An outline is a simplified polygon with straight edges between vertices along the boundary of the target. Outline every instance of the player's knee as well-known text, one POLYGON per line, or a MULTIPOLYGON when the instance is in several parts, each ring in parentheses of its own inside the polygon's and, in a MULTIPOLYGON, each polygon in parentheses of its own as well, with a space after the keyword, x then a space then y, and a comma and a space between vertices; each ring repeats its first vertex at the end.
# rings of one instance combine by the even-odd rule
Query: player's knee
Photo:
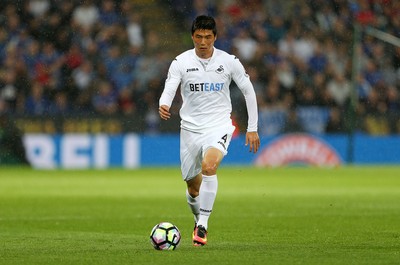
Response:
POLYGON ((188 187, 188 191, 189 195, 193 198, 196 198, 199 194, 199 188, 192 187, 188 187))
POLYGON ((214 175, 216 174, 218 166, 217 163, 203 162, 202 165, 202 174, 205 175, 209 176, 214 175))

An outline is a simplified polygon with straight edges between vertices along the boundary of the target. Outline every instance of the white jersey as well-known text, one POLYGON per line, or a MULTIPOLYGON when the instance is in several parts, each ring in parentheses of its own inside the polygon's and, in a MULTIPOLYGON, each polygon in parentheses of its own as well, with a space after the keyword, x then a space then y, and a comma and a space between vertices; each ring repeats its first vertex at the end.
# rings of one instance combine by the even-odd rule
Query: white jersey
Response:
POLYGON ((250 80, 238 58, 214 47, 214 53, 207 64, 197 56, 194 49, 189 50, 177 56, 170 66, 164 89, 159 101, 160 106, 165 105, 170 107, 175 96, 179 84, 181 84, 181 94, 183 101, 180 111, 181 123, 181 128, 195 132, 204 132, 216 127, 227 127, 232 126, 231 114, 232 108, 229 85, 233 79, 245 97, 248 115, 248 124, 247 131, 257 131, 258 115, 256 98, 253 86, 250 80))

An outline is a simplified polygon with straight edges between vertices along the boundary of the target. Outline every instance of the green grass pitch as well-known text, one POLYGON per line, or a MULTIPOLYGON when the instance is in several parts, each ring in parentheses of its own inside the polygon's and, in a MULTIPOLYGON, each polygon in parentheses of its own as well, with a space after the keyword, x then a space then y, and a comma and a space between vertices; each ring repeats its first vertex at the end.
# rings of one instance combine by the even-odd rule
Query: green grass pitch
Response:
POLYGON ((24 168, 0 168, 0 264, 214 264, 400 264, 400 167, 369 167, 345 167, 330 169, 295 167, 272 169, 244 167, 221 167, 218 173, 219 191, 209 223, 209 244, 201 248, 192 247, 190 240, 194 221, 185 200, 185 183, 181 180, 179 168, 125 170, 121 169, 103 170, 32 170, 24 168), (168 221, 177 225, 182 234, 181 244, 176 251, 156 251, 150 245, 149 234, 153 226, 160 221, 168 221))

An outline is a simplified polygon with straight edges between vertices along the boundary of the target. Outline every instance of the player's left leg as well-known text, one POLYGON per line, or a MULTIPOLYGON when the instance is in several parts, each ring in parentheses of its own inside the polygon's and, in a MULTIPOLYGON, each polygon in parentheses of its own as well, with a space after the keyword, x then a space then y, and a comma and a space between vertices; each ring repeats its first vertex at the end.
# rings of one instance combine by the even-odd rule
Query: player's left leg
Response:
POLYGON ((197 223, 197 227, 195 228, 193 240, 194 245, 205 245, 207 242, 207 238, 208 220, 212 212, 218 188, 217 170, 223 158, 227 153, 227 152, 233 132, 235 128, 232 126, 230 127, 216 129, 215 131, 203 135, 202 144, 202 150, 201 171, 202 179, 199 191, 200 217, 197 223))
POLYGON ((199 192, 200 202, 200 217, 197 223, 197 227, 194 232, 193 243, 196 245, 205 245, 207 242, 207 236, 208 220, 212 212, 213 207, 215 200, 218 188, 217 170, 222 160, 224 155, 219 149, 213 148, 209 148, 206 152, 202 164, 202 180, 199 192))
POLYGON ((202 225, 207 230, 209 216, 211 215, 217 192, 218 188, 217 170, 223 158, 223 153, 219 150, 215 148, 209 148, 206 152, 203 159, 202 166, 202 181, 199 192, 200 196, 200 217, 197 225, 202 225))
POLYGON ((204 140, 203 151, 203 157, 201 165, 202 181, 199 192, 200 202, 200 217, 198 222, 198 226, 203 226, 207 231, 208 225, 208 220, 212 211, 218 188, 217 170, 222 160, 227 153, 235 126, 227 126, 229 127, 220 128, 211 133, 207 134, 204 140))

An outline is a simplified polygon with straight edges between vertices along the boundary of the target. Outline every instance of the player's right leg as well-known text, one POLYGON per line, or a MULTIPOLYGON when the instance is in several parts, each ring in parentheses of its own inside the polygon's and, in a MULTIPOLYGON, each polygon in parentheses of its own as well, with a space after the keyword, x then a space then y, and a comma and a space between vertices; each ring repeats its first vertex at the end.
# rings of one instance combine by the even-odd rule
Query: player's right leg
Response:
MULTIPOLYGON (((183 129, 182 128, 180 138, 180 148, 181 170, 182 176, 186 183, 187 184, 186 197, 188 205, 194 217, 195 225, 194 230, 196 229, 197 225, 200 215, 200 201, 199 192, 202 181, 201 166, 202 157, 202 153, 201 142, 199 138, 200 134, 191 132, 183 129)), ((195 235, 193 231, 192 240, 195 235)))
POLYGON ((199 191, 202 180, 202 176, 203 175, 199 174, 194 178, 187 181, 186 182, 187 186, 186 195, 188 205, 190 209, 194 216, 194 220, 197 225, 198 220, 199 222, 200 210, 199 191))
POLYGON ((200 216, 197 223, 197 227, 194 232, 193 241, 194 246, 202 246, 207 244, 207 234, 208 220, 212 212, 218 188, 218 181, 216 173, 218 167, 223 158, 223 154, 219 149, 214 148, 207 149, 202 162, 202 181, 200 187, 199 193, 200 201, 200 216))

